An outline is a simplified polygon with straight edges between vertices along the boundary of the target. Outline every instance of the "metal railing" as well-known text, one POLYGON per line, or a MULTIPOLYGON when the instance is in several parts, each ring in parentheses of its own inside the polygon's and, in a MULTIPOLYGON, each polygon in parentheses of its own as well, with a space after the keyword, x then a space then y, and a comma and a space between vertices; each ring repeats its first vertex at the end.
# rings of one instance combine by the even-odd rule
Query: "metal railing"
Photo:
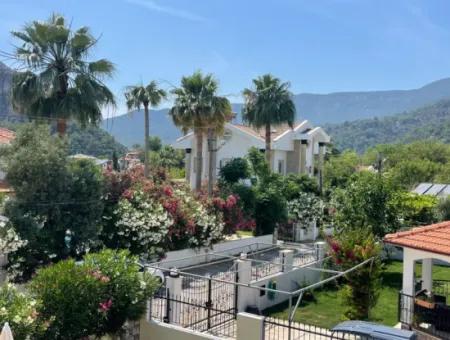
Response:
POLYGON ((404 326, 424 332, 443 339, 450 339, 450 306, 447 305, 445 300, 438 297, 436 301, 418 296, 412 296, 399 292, 398 307, 398 319, 402 324, 404 326))

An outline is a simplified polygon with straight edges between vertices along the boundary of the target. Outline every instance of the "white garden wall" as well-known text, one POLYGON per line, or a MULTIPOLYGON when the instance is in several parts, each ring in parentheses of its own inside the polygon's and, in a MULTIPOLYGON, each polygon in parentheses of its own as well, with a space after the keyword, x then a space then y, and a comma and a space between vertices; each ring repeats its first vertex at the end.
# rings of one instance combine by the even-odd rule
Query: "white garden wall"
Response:
POLYGON ((220 252, 227 255, 239 255, 248 246, 253 245, 252 249, 255 250, 256 244, 258 244, 258 249, 263 249, 272 247, 273 235, 271 234, 261 236, 244 238, 236 240, 222 242, 215 244, 211 247, 196 248, 173 251, 166 253, 166 257, 160 262, 160 267, 165 267, 169 268, 175 266, 179 268, 190 266, 207 262, 211 260, 217 259, 217 257, 208 255, 213 252, 220 252))

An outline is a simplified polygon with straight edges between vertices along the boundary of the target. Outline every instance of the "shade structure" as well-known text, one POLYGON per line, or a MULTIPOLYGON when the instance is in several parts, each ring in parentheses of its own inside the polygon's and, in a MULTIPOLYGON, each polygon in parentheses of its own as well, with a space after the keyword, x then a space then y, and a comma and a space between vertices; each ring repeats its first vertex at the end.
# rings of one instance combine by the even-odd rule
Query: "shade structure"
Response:
POLYGON ((13 340, 13 337, 12 332, 8 323, 5 323, 3 327, 2 331, 0 335, 0 340, 13 340))

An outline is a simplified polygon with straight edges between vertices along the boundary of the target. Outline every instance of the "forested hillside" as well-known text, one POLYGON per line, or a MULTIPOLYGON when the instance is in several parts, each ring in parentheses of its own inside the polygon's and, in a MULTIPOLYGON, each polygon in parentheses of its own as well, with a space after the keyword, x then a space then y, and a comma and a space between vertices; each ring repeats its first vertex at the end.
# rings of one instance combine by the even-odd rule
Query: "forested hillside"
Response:
POLYGON ((431 139, 441 141, 446 143, 450 143, 450 100, 444 100, 432 105, 426 106, 416 110, 387 117, 358 120, 339 124, 327 124, 324 126, 326 130, 331 136, 336 147, 341 150, 348 149, 354 149, 359 152, 362 152, 368 148, 377 144, 394 143, 405 143, 418 140, 431 139))

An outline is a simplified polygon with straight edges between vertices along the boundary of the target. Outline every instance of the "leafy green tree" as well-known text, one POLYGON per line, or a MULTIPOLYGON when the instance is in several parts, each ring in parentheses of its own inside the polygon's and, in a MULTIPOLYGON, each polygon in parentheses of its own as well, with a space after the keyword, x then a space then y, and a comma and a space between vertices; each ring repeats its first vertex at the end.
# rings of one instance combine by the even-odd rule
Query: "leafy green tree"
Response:
POLYGON ((195 190, 201 190, 203 157, 203 139, 206 132, 209 143, 209 162, 210 166, 208 170, 209 174, 208 188, 208 192, 212 193, 213 178, 215 174, 214 169, 216 162, 216 136, 223 131, 225 123, 232 117, 232 112, 231 105, 227 98, 223 97, 217 95, 218 89, 218 83, 214 78, 212 74, 203 75, 199 70, 192 75, 181 78, 181 86, 173 91, 175 98, 174 106, 170 109, 169 113, 172 118, 175 125, 179 127, 185 132, 193 129, 196 140, 196 171, 195 190))
POLYGON ((294 123, 296 112, 295 105, 292 99, 292 95, 289 90, 290 84, 286 82, 282 83, 280 79, 268 74, 266 74, 253 80, 254 89, 245 88, 243 92, 245 100, 244 107, 242 112, 243 120, 258 129, 265 128, 265 139, 266 147, 265 151, 266 157, 266 161, 269 165, 271 161, 271 142, 272 126, 275 126, 287 123, 292 128, 294 123))
POLYGON ((231 160, 220 169, 219 175, 223 181, 229 184, 237 183, 239 180, 249 178, 249 174, 250 176, 248 161, 243 158, 234 158, 231 160))
POLYGON ((337 210, 335 220, 339 231, 345 232, 355 229, 369 229, 378 237, 382 238, 387 233, 396 231, 400 226, 400 222, 398 218, 398 207, 392 202, 397 191, 390 181, 382 176, 367 171, 363 171, 352 176, 350 180, 350 184, 344 189, 336 189, 332 197, 333 204, 337 210))
POLYGON ((112 93, 102 80, 109 77, 114 73, 114 65, 106 59, 101 59, 88 62, 87 58, 98 40, 92 36, 87 26, 73 31, 71 25, 67 25, 65 18, 57 14, 53 14, 46 22, 36 21, 26 25, 22 31, 16 31, 11 34, 22 43, 15 48, 13 57, 20 65, 19 72, 14 73, 12 85, 12 104, 15 111, 35 118, 52 119, 57 119, 57 128, 60 135, 64 135, 66 131, 67 119, 74 119, 83 125, 98 123, 102 117, 101 110, 106 105, 114 105, 115 101, 112 93))
POLYGON ((446 221, 450 220, 450 195, 449 197, 441 199, 438 204, 437 209, 437 215, 438 219, 442 221, 446 221))
POLYGON ((162 144, 161 139, 157 136, 149 136, 148 142, 149 144, 149 150, 152 151, 158 152, 161 150, 162 146, 162 144))
POLYGON ((149 174, 149 127, 150 121, 149 112, 149 108, 157 106, 167 97, 166 92, 158 87, 158 85, 155 81, 151 81, 147 86, 140 85, 136 86, 130 86, 125 94, 127 106, 129 110, 134 109, 140 109, 143 105, 144 109, 144 128, 145 132, 144 139, 144 174, 147 178, 149 174))
POLYGON ((120 169, 119 163, 118 159, 117 154, 114 150, 113 152, 112 157, 112 167, 114 171, 119 171, 120 169))
POLYGON ((285 197, 287 201, 289 201, 298 198, 303 193, 311 193, 318 196, 320 193, 317 181, 313 178, 305 174, 289 174, 283 177, 283 185, 282 189, 285 197))
POLYGON ((325 162, 324 169, 324 181, 325 187, 329 192, 335 188, 342 188, 346 186, 351 176, 357 171, 360 164, 361 163, 360 158, 354 151, 346 151, 341 154, 336 156, 332 156, 325 162))
POLYGON ((103 190, 100 169, 89 161, 68 161, 66 145, 63 140, 50 135, 47 127, 29 124, 20 129, 12 145, 2 150, 1 157, 5 164, 6 178, 16 193, 5 205, 5 214, 10 220, 21 239, 28 241, 25 246, 10 254, 11 269, 16 271, 18 277, 28 278, 38 266, 70 256, 78 257, 88 250, 98 246, 98 237, 103 209, 101 198, 103 190))

